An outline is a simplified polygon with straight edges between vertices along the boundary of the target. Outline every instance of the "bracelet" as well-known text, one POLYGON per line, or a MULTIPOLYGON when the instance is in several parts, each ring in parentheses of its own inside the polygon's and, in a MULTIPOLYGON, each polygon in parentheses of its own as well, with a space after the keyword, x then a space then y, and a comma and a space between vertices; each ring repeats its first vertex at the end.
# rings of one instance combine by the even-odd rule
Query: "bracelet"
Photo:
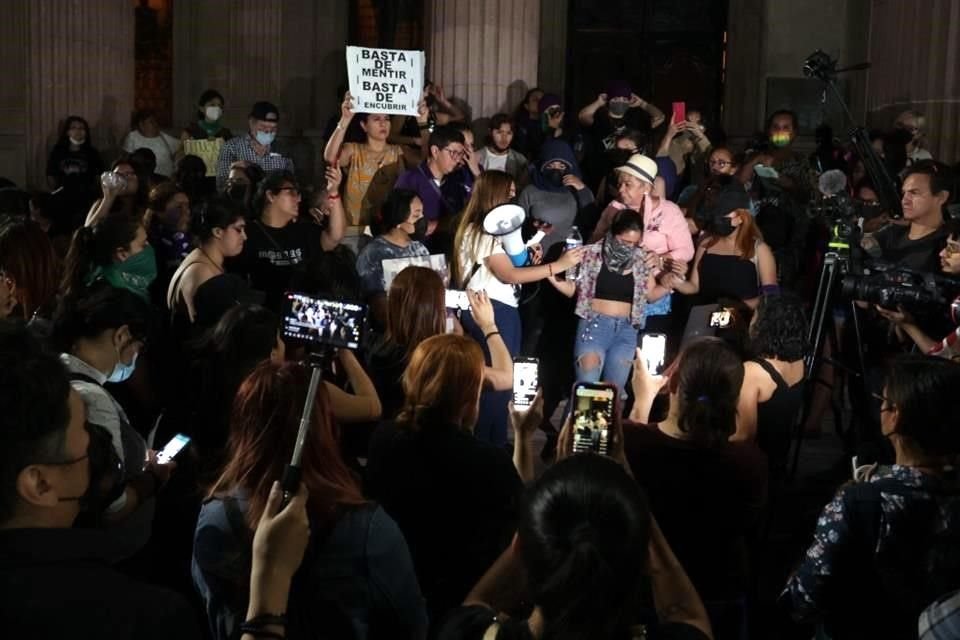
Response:
POLYGON ((272 640, 284 640, 285 636, 278 632, 271 631, 257 627, 249 627, 245 624, 241 624, 240 629, 241 635, 249 635, 255 638, 268 638, 272 640))
POLYGON ((339 200, 341 197, 339 193, 332 193, 328 192, 328 200, 339 200))
POLYGON ((552 268, 552 263, 548 263, 549 276, 552 277, 554 276, 553 267, 552 268))
POLYGON ((261 614, 250 619, 241 624, 242 626, 257 627, 268 626, 272 625, 279 626, 287 626, 287 618, 285 614, 261 614))
POLYGON ((492 337, 496 335, 501 335, 499 331, 493 331, 485 335, 485 341, 487 341, 492 337))

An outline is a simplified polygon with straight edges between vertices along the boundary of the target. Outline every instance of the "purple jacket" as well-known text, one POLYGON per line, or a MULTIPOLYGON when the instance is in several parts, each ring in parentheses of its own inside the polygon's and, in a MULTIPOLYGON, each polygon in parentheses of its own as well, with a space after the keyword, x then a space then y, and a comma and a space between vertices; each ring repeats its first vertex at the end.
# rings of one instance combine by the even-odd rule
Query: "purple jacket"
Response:
POLYGON ((438 186, 425 162, 420 165, 401 174, 393 189, 407 189, 417 193, 424 205, 424 217, 431 221, 458 214, 472 191, 472 173, 469 180, 460 179, 458 170, 444 178, 443 182, 438 186))

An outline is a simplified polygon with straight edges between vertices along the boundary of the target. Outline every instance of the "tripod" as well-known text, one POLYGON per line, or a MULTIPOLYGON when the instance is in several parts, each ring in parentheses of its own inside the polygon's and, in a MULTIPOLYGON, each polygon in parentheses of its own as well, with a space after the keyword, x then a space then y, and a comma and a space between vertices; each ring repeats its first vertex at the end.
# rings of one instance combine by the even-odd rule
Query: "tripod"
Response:
MULTIPOLYGON (((849 273, 851 268, 849 249, 849 244, 834 237, 830 244, 830 250, 825 256, 821 271, 807 338, 810 350, 805 359, 805 395, 804 408, 797 423, 794 453, 788 477, 794 479, 798 467, 800 450, 804 436, 804 428, 812 408, 816 384, 822 384, 819 378, 821 367, 825 362, 849 375, 863 378, 866 370, 858 311, 855 302, 851 301, 850 306, 858 357, 858 369, 852 368, 835 358, 840 352, 833 312, 837 288, 841 277, 849 273), (824 356, 820 353, 824 345, 824 334, 829 331, 832 358, 824 356)), ((834 409, 835 422, 838 426, 841 422, 839 412, 834 409)))

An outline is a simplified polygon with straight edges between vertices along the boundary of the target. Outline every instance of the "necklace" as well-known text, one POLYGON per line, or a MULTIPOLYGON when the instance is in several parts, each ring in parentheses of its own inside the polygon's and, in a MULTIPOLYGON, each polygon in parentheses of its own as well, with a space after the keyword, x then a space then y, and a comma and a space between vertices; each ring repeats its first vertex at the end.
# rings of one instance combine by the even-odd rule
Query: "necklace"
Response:
POLYGON ((223 268, 208 255, 202 247, 198 247, 198 249, 201 253, 220 273, 224 273, 223 268))

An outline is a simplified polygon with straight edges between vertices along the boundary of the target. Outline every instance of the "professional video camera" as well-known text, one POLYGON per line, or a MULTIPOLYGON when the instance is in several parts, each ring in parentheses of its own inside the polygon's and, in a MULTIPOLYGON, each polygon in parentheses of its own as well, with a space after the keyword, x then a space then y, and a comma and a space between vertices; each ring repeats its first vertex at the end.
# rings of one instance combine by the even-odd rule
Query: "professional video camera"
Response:
POLYGON ((864 269, 864 275, 847 275, 842 279, 840 295, 846 299, 866 301, 887 308, 895 308, 900 305, 915 310, 920 308, 941 305, 949 305, 960 292, 960 281, 932 273, 924 273, 882 262, 874 262, 864 269))

